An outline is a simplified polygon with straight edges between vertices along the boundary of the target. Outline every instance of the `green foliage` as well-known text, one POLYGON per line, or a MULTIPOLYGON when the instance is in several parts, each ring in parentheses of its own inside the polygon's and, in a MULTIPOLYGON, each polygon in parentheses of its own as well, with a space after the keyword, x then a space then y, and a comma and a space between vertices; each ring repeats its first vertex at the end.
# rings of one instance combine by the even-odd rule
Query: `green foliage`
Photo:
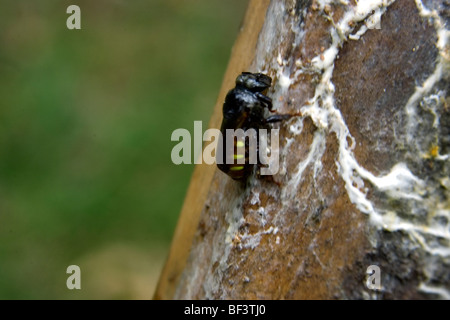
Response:
POLYGON ((65 284, 67 265, 78 263, 89 253, 112 243, 127 243, 146 250, 156 246, 167 248, 184 198, 193 166, 175 166, 170 160, 170 152, 175 143, 170 141, 171 132, 178 127, 193 130, 193 120, 203 120, 206 126, 212 111, 229 56, 246 4, 242 0, 224 1, 215 0, 89 1, 78 1, 82 18, 82 30, 67 30, 66 1, 3 1, 0 5, 0 298, 69 298, 65 284))

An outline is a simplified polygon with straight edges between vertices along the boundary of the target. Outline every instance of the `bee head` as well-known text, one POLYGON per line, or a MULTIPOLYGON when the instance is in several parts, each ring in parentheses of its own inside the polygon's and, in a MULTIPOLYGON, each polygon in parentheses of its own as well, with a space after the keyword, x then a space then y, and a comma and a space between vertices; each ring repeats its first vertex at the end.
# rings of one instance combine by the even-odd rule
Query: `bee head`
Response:
POLYGON ((236 86, 242 86, 249 90, 253 92, 261 92, 265 90, 271 86, 272 79, 268 76, 261 73, 257 73, 243 72, 236 79, 236 86))

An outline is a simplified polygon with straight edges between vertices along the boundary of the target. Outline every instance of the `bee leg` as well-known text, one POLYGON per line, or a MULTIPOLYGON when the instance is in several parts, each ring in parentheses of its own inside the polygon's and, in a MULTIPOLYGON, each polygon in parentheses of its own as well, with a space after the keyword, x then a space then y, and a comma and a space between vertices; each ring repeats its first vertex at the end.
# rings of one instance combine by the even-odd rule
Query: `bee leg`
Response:
POLYGON ((264 176, 267 176, 265 175, 261 175, 261 167, 266 168, 270 167, 269 166, 268 164, 263 164, 259 162, 258 161, 256 168, 256 174, 258 178, 260 178, 264 176))
POLYGON ((258 178, 258 179, 262 179, 269 182, 276 184, 279 187, 281 187, 281 183, 275 180, 273 175, 261 175, 260 170, 261 167, 266 167, 269 165, 258 165, 256 173, 258 178))
POLYGON ((272 123, 290 119, 290 118, 298 116, 302 116, 303 115, 299 112, 300 113, 288 114, 277 114, 269 117, 265 119, 265 123, 272 123))
POLYGON ((258 162, 257 166, 256 173, 258 179, 264 179, 264 180, 275 184, 279 187, 281 187, 281 183, 275 180, 273 175, 261 175, 261 171, 260 173, 261 168, 268 168, 269 166, 269 164, 265 164, 258 162))
POLYGON ((266 107, 267 107, 271 112, 273 108, 272 99, 266 96, 259 92, 257 92, 255 93, 259 101, 266 107))
POLYGON ((265 123, 271 123, 278 122, 289 119, 293 116, 285 114, 276 114, 278 115, 269 116, 269 117, 265 119, 265 123))

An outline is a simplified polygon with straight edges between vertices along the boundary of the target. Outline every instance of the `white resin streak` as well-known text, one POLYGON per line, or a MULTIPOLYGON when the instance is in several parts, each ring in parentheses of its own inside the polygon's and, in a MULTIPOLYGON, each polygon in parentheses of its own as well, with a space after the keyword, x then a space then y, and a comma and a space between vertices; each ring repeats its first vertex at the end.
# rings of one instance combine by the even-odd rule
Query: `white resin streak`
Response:
MULTIPOLYGON (((322 70, 324 75, 309 106, 302 109, 305 115, 309 115, 316 123, 320 127, 326 126, 337 135, 340 143, 338 160, 337 164, 342 178, 345 182, 347 191, 350 199, 360 211, 370 215, 371 220, 376 226, 391 231, 401 230, 406 232, 431 255, 437 255, 444 258, 450 256, 448 245, 450 234, 448 227, 429 225, 419 225, 399 217, 393 211, 383 215, 357 186, 356 179, 359 177, 369 181, 378 190, 386 192, 390 196, 396 198, 412 199, 420 202, 426 187, 423 182, 413 175, 404 163, 399 163, 394 166, 389 173, 381 177, 377 177, 359 165, 356 160, 351 149, 347 145, 347 139, 350 134, 342 116, 334 104, 334 87, 330 80, 333 72, 334 62, 339 48, 350 32, 349 21, 358 21, 365 18, 373 10, 377 11, 377 7, 390 5, 393 1, 359 1, 356 10, 349 10, 330 32, 333 40, 332 46, 326 50, 324 55, 316 57, 313 61, 318 69, 322 70), (431 236, 446 239, 446 244, 431 248, 424 236, 431 236)), ((438 40, 436 45, 440 52, 440 56, 434 72, 421 86, 417 88, 406 104, 405 109, 408 116, 408 142, 412 144, 417 121, 417 107, 420 101, 428 95, 442 77, 444 68, 448 66, 448 57, 445 52, 449 37, 449 31, 445 29, 443 23, 437 13, 426 9, 421 2, 417 0, 416 3, 421 15, 426 18, 433 18, 437 32, 438 40)), ((426 283, 422 283, 418 289, 436 294, 445 299, 450 298, 450 292, 445 288, 430 287, 426 283)), ((441 210, 441 215, 449 219, 450 215, 448 210, 441 210)), ((445 155, 440 157, 445 160, 449 157, 445 155)), ((357 33, 359 39, 361 34, 357 33)))
MULTIPOLYGON (((286 93, 291 83, 295 82, 298 75, 303 72, 313 72, 322 76, 316 88, 314 96, 301 110, 304 116, 291 125, 291 134, 295 134, 293 127, 301 127, 301 123, 305 117, 310 117, 318 128, 306 158, 300 162, 283 190, 281 199, 282 203, 289 203, 309 165, 313 164, 315 175, 325 149, 326 133, 335 133, 339 142, 339 151, 337 163, 338 173, 343 180, 350 200, 362 212, 369 215, 371 221, 376 227, 391 231, 401 230, 407 233, 412 240, 431 255, 440 256, 444 258, 450 257, 450 250, 447 245, 430 245, 425 238, 429 236, 440 238, 448 243, 450 239, 449 228, 433 224, 423 225, 414 223, 399 216, 394 212, 379 210, 365 195, 364 180, 368 182, 375 188, 392 198, 414 201, 425 207, 432 201, 423 199, 427 185, 411 172, 405 163, 396 163, 386 175, 376 176, 360 165, 353 154, 353 149, 356 144, 350 133, 343 117, 335 103, 334 97, 335 87, 331 80, 333 75, 335 61, 343 44, 347 39, 359 40, 367 30, 380 22, 381 17, 394 0, 366 0, 358 1, 356 6, 350 6, 340 21, 334 24, 329 33, 333 44, 320 55, 311 60, 313 68, 303 69, 301 61, 294 61, 298 68, 293 72, 286 67, 289 63, 283 60, 280 52, 276 61, 271 62, 270 67, 277 71, 278 89, 274 94, 275 109, 281 96, 286 93), (352 26, 361 21, 365 23, 355 34, 352 26), (294 74, 290 79, 288 74, 294 74), (353 141, 349 147, 348 141, 353 141)), ((429 95, 448 67, 448 55, 445 51, 450 36, 438 14, 425 8, 420 0, 415 1, 421 17, 433 19, 438 37, 437 46, 440 52, 440 57, 433 74, 418 87, 404 107, 409 119, 407 126, 411 137, 415 128, 416 118, 416 109, 419 103, 429 95)), ((450 292, 444 288, 429 287, 425 281, 418 288, 425 292, 431 292, 445 298, 450 297, 450 292)), ((321 9, 332 3, 348 4, 347 1, 329 1, 316 1, 321 9)), ((439 215, 450 220, 450 213, 448 209, 440 208, 439 215)), ((291 139, 282 153, 285 157, 293 146, 291 139)), ((283 209, 274 219, 275 224, 282 221, 283 209)), ((448 160, 449 155, 437 155, 436 160, 448 160)), ((304 37, 300 29, 293 32, 299 37, 304 37)), ((262 58, 256 66, 264 65, 262 58)), ((281 13, 284 8, 280 4, 278 9, 281 13)), ((280 45, 284 38, 278 37, 280 45)), ((437 126, 438 118, 434 124, 437 126)))

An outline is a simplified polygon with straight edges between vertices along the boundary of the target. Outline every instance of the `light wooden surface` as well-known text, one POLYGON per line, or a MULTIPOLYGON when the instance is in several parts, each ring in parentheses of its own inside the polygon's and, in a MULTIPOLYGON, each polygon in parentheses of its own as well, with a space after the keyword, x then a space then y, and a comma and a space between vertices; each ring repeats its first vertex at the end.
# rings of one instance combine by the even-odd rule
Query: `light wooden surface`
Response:
MULTIPOLYGON (((186 263, 191 245, 199 220, 211 183, 213 176, 216 170, 216 166, 201 164, 195 167, 175 231, 167 261, 163 269, 154 295, 154 299, 172 299, 182 272, 186 263)), ((229 63, 227 68, 216 104, 209 124, 209 128, 220 128, 222 116, 221 112, 224 99, 227 92, 233 87, 236 76, 243 71, 247 70, 252 61, 259 33, 264 22, 265 16, 270 0, 250 0, 241 28, 233 48, 229 63)))

